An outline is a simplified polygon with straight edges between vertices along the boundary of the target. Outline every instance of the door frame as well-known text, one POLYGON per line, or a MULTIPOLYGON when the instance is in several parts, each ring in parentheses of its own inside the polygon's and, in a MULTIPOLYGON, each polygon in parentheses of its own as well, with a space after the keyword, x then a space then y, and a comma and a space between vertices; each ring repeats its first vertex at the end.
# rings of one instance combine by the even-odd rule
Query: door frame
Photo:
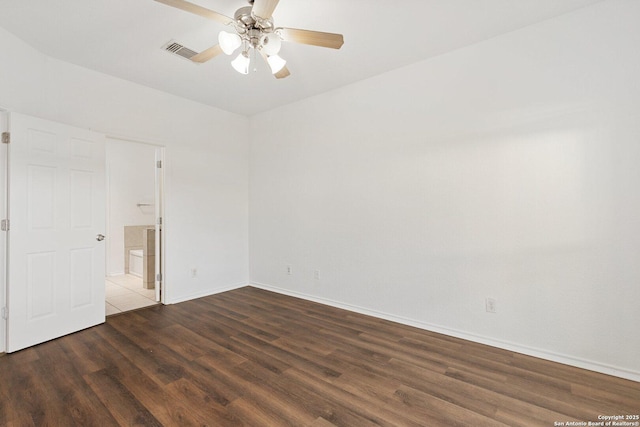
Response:
MULTIPOLYGON (((0 274, 0 312, 0 353, 6 352, 7 344, 7 303, 8 261, 8 234, 5 230, 0 233, 0 270, 3 274, 0 274)), ((0 176, 0 219, 8 219, 8 185, 9 163, 9 153, 7 144, 0 143, 0 176)), ((4 132, 10 132, 10 110, 0 106, 0 134, 4 132)))
POLYGON ((155 177, 155 198, 156 228, 155 239, 156 243, 155 250, 155 269, 156 275, 155 280, 156 300, 162 304, 166 303, 165 302, 166 289, 164 268, 165 264, 165 236, 164 232, 165 222, 165 212, 164 208, 165 192, 165 148, 156 146, 155 157, 156 162, 155 177))
MULTIPOLYGON (((160 244, 156 246, 156 274, 160 274, 161 281, 156 280, 156 286, 160 285, 160 295, 159 303, 165 304, 167 289, 165 270, 166 221, 165 212, 165 172, 166 146, 160 143, 109 133, 105 133, 107 145, 109 139, 132 143, 147 145, 155 148, 155 161, 161 160, 161 167, 155 169, 156 177, 154 181, 156 198, 155 203, 155 225, 157 230, 156 241, 160 240, 160 244), (158 222, 161 221, 160 228, 158 222)), ((109 219, 106 220, 106 231, 108 237, 111 232, 109 219)), ((108 172, 106 169, 107 187, 107 198, 110 192, 108 180, 108 172)), ((107 199, 106 205, 107 215, 108 219, 110 207, 107 199)), ((107 260, 107 255, 105 252, 105 264, 107 260)))

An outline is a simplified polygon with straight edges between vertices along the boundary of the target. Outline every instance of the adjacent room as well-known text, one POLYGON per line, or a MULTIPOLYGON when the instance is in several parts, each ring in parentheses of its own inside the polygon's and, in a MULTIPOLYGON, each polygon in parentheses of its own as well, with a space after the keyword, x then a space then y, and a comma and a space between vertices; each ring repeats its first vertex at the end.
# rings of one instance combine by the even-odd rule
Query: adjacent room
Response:
POLYGON ((640 425, 640 74, 640 0, 492 0, 364 2, 269 0, 112 0, 78 1, 0 0, 0 220, 0 426, 22 425, 472 426, 640 425))

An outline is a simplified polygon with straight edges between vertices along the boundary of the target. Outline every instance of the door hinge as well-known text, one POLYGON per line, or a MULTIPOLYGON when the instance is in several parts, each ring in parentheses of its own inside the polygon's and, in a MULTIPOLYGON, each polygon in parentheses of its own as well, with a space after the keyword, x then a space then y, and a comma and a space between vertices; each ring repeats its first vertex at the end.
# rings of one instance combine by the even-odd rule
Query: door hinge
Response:
POLYGON ((7 307, 2 307, 1 312, 1 317, 6 320, 8 319, 8 311, 7 307))
POLYGON ((2 143, 7 144, 9 144, 11 139, 10 134, 10 132, 3 132, 2 135, 2 143))
POLYGON ((158 168, 162 168, 162 161, 160 160, 159 159, 156 163, 156 167, 158 168))
POLYGON ((160 273, 159 272, 156 276, 156 281, 161 282, 162 282, 162 274, 160 273))
POLYGON ((162 225, 162 217, 159 217, 157 220, 157 225, 162 225))
POLYGON ((0 227, 1 231, 9 231, 10 227, 10 221, 7 219, 2 219, 0 223, 0 227))

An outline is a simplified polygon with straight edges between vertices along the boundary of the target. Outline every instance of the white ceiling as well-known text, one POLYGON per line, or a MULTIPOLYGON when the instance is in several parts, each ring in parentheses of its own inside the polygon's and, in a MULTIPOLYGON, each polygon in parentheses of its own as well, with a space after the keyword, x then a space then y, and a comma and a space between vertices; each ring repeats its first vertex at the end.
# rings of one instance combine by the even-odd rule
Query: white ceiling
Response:
MULTIPOLYGON (((275 25, 344 34, 345 45, 339 50, 284 43, 280 55, 287 60, 292 76, 277 81, 260 61, 256 71, 244 76, 230 67, 231 57, 219 56, 201 66, 161 50, 170 39, 198 52, 216 44, 218 32, 225 28, 222 24, 149 0, 0 0, 0 25, 41 52, 52 57, 239 114, 250 115, 336 88, 508 32, 602 0, 386 0, 281 0, 274 14, 275 25)), ((229 16, 238 8, 248 4, 243 0, 190 0, 195 3, 229 16)))

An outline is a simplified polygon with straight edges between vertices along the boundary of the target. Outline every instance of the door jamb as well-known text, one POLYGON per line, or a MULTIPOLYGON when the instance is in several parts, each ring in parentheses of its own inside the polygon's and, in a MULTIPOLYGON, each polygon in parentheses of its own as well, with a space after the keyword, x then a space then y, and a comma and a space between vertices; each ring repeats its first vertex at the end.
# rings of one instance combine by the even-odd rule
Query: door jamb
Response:
MULTIPOLYGON (((9 230, 0 233, 0 244, 4 252, 0 258, 0 269, 2 273, 0 276, 0 308, 2 311, 0 314, 0 354, 5 353, 7 348, 8 316, 7 308, 9 261, 8 263, 9 251, 9 230)), ((0 169, 1 174, 0 179, 0 190, 1 194, 0 209, 0 217, 9 221, 9 211, 8 207, 9 195, 9 184, 8 180, 9 174, 9 144, 2 143, 2 154, 0 158, 4 157, 0 169)), ((10 132, 10 110, 0 106, 0 132, 10 132)))

